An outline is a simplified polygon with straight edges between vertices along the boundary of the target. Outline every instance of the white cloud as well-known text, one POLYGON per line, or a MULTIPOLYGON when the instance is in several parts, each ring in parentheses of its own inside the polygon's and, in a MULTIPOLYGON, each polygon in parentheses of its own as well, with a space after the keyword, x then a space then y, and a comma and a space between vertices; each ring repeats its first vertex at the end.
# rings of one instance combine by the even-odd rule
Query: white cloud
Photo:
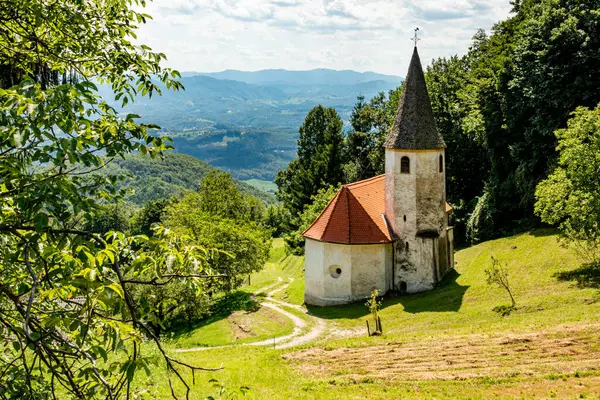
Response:
POLYGON ((470 43, 470 39, 478 28, 488 29, 496 22, 506 17, 511 7, 508 0, 256 0, 156 0, 149 4, 146 10, 154 19, 142 27, 138 35, 139 41, 149 45, 155 50, 166 53, 169 58, 168 65, 183 71, 219 71, 225 69, 255 70, 269 68, 304 69, 322 68, 368 70, 399 75, 405 75, 412 49, 411 39, 414 26, 419 26, 422 39, 419 48, 424 63, 435 57, 465 53, 470 43))

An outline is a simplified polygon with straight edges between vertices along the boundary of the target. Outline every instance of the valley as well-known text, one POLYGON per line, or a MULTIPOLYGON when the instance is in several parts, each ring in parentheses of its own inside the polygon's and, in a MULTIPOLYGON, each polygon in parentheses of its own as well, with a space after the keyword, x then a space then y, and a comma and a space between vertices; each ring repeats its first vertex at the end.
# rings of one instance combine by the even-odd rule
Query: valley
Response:
MULTIPOLYGON (((401 77, 375 74, 362 74, 351 71, 318 70, 312 71, 284 71, 233 72, 216 74, 184 73, 182 80, 185 90, 179 91, 163 91, 162 95, 149 98, 140 98, 121 109, 121 113, 134 113, 142 116, 142 122, 158 124, 161 128, 159 134, 171 137, 178 152, 196 157, 243 180, 254 179, 273 181, 278 170, 284 169, 295 156, 299 128, 309 110, 319 104, 336 109, 348 126, 348 120, 358 95, 363 95, 367 100, 382 92, 387 92, 398 87, 402 81, 401 77)), ((108 87, 100 86, 100 92, 108 100, 114 99, 108 87)), ((111 101, 112 106, 120 108, 121 102, 111 101)))

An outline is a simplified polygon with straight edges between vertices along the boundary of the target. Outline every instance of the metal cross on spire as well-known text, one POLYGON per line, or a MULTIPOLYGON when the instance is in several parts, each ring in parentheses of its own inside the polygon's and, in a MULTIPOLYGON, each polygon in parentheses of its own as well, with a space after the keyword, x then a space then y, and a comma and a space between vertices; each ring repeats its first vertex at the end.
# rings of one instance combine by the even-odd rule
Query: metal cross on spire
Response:
POLYGON ((415 44, 415 47, 417 47, 417 42, 421 40, 418 36, 418 33, 419 29, 417 26, 414 30, 415 34, 414 33, 414 38, 410 40, 413 40, 415 44))

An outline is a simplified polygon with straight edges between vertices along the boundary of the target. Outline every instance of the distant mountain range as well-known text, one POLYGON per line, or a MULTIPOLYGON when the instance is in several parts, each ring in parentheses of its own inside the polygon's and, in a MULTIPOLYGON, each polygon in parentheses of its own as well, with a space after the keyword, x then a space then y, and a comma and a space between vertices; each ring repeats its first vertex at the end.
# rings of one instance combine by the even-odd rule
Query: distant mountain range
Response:
MULTIPOLYGON (((254 179, 273 180, 277 171, 283 168, 295 157, 298 129, 310 109, 319 104, 336 108, 344 120, 348 120, 358 95, 362 95, 369 99, 381 92, 386 92, 400 85, 403 78, 367 72, 322 70, 302 71, 267 70, 258 72, 228 71, 208 74, 192 73, 183 74, 182 82, 186 89, 180 92, 164 91, 163 96, 137 99, 134 103, 127 106, 124 112, 132 112, 142 116, 142 121, 155 123, 162 127, 162 132, 174 138, 176 151, 192 155, 229 172, 240 180, 254 179)), ((104 86, 101 90, 106 99, 111 97, 110 89, 104 86)))
POLYGON ((220 72, 211 73, 193 72, 184 72, 182 75, 186 77, 202 75, 224 80, 234 80, 252 84, 315 85, 354 85, 360 83, 365 83, 375 81, 384 81, 399 84, 402 82, 402 78, 398 76, 380 74, 373 72, 364 72, 362 73, 350 70, 341 70, 319 69, 304 71, 293 71, 281 69, 269 69, 250 72, 249 71, 227 70, 220 72))

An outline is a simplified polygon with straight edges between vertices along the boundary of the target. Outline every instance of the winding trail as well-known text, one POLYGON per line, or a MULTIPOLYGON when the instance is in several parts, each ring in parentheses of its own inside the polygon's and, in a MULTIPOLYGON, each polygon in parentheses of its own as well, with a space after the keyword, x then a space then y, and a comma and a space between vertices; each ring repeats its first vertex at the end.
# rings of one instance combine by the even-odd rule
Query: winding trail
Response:
POLYGON ((323 320, 312 315, 303 307, 273 298, 275 294, 286 289, 295 280, 289 277, 289 282, 281 285, 284 282, 282 278, 278 278, 279 282, 264 287, 255 291, 254 295, 271 290, 266 295, 265 299, 261 302, 261 306, 269 308, 289 319, 293 322, 294 328, 291 334, 271 338, 260 341, 240 344, 231 344, 222 346, 200 347, 185 349, 178 349, 174 351, 180 353, 191 352, 222 348, 237 346, 269 346, 273 348, 280 349, 293 347, 311 342, 322 336, 325 331, 325 324, 323 320), (303 313, 305 318, 299 316, 284 309, 283 307, 290 308, 303 313))

